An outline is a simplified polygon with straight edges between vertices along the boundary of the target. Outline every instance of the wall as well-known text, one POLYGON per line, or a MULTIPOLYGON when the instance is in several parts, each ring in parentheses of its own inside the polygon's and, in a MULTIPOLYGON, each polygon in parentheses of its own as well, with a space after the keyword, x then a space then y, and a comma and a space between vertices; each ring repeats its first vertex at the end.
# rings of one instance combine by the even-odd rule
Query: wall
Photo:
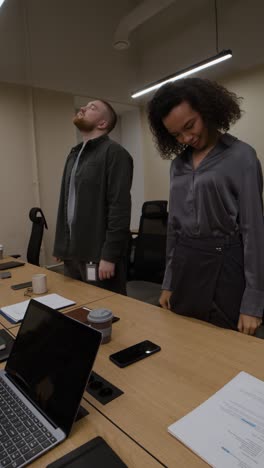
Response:
POLYGON ((56 222, 57 211, 62 174, 65 160, 72 146, 76 144, 76 134, 75 129, 72 123, 72 118, 74 114, 74 103, 73 96, 67 94, 45 90, 35 89, 33 94, 34 98, 35 118, 36 151, 37 155, 41 207, 46 217, 48 225, 48 230, 44 234, 45 263, 50 264, 55 263, 52 254, 56 222))
POLYGON ((53 263, 52 252, 61 176, 66 156, 71 146, 75 144, 76 138, 73 125, 71 123, 73 112, 73 97, 67 94, 35 89, 32 94, 31 88, 0 83, 0 98, 1 102, 0 121, 0 137, 1 145, 0 158, 1 162, 0 179, 1 192, 0 205, 1 220, 0 231, 0 241, 4 246, 5 254, 18 253, 25 259, 27 247, 32 225, 28 217, 29 211, 31 207, 40 205, 47 219, 49 230, 44 233, 44 246, 41 258, 45 263, 53 263))
POLYGON ((147 116, 145 108, 141 110, 141 119, 143 134, 143 149, 144 171, 144 187, 145 185, 144 196, 144 200, 168 200, 169 194, 169 180, 170 160, 165 160, 161 158, 154 144, 152 135, 149 129, 147 116))
POLYGON ((121 143, 129 152, 133 158, 134 164, 134 171, 132 189, 131 193, 132 197, 132 204, 131 227, 136 229, 139 225, 139 222, 142 205, 144 201, 144 167, 143 160, 142 131, 140 115, 140 109, 136 109, 131 111, 123 113, 121 116, 121 143))
POLYGON ((23 87, 8 85, 0 82, 0 99, 1 103, 0 118, 0 139, 1 143, 0 156, 1 165, 0 168, 0 185, 1 189, 0 206, 1 219, 0 228, 0 241, 4 246, 4 253, 17 253, 25 256, 27 247, 28 238, 30 231, 30 223, 28 217, 29 210, 33 205, 34 192, 32 168, 32 142, 31 113, 29 95, 29 90, 23 87))
POLYGON ((264 66, 261 66, 247 72, 238 74, 230 77, 223 82, 224 85, 239 95, 243 97, 242 107, 244 111, 244 115, 242 117, 231 130, 234 135, 250 144, 255 148, 264 170, 264 150, 263 127, 264 92, 264 66))

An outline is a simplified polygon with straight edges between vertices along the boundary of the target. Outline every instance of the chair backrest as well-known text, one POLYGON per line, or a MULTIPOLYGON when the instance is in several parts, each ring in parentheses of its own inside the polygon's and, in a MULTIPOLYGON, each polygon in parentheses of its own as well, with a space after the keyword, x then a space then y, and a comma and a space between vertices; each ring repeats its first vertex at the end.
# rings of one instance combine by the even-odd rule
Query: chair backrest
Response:
POLYGON ((44 226, 47 230, 48 228, 45 217, 41 209, 37 207, 33 207, 29 213, 29 217, 32 222, 32 229, 30 238, 27 251, 27 261, 32 264, 39 266, 39 262, 40 250, 43 236, 44 226))
POLYGON ((150 216, 155 217, 163 217, 166 213, 167 215, 167 206, 168 202, 165 200, 157 200, 155 201, 148 201, 143 203, 142 208, 142 215, 150 216))
POLYGON ((166 247, 167 225, 168 214, 167 209, 167 200, 163 200, 145 202, 142 207, 142 214, 140 220, 139 232, 136 241, 134 264, 134 275, 135 279, 154 282, 161 283, 163 279, 165 269, 166 257, 166 247))

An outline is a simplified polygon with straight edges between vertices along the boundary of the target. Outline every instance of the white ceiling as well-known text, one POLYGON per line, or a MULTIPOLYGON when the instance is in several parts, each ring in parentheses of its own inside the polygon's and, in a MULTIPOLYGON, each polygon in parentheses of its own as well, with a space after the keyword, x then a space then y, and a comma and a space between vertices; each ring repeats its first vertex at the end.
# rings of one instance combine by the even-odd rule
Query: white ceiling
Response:
MULTIPOLYGON (((173 4, 137 28, 130 36, 131 46, 128 50, 121 52, 114 49, 112 45, 115 31, 121 19, 140 3, 140 0, 6 0, 0 11, 0 80, 23 84, 30 83, 35 86, 69 92, 75 95, 100 97, 125 104, 131 102, 129 97, 132 91, 145 84, 215 54, 214 0, 175 0, 173 4)), ((219 26, 219 48, 232 48, 235 57, 221 67, 221 74, 237 72, 264 63, 263 53, 264 35, 262 23, 264 16, 264 0, 218 0, 219 26)), ((220 68, 215 67, 207 76, 216 78, 220 73, 220 68)))

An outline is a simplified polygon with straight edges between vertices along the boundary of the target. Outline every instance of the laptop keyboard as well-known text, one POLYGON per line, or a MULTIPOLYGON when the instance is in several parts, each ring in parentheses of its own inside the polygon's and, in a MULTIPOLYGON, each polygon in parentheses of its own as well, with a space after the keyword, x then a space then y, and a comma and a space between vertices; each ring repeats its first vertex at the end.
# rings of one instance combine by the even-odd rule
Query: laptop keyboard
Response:
POLYGON ((54 445, 57 440, 11 389, 0 376, 0 467, 11 468, 16 468, 30 462, 30 460, 45 449, 54 445))

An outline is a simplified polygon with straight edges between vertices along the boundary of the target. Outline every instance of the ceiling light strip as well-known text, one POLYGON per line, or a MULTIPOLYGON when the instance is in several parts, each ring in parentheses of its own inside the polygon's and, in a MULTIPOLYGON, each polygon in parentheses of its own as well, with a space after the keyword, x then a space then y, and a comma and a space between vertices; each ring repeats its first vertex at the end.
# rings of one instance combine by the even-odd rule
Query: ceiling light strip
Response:
POLYGON ((134 92, 131 96, 132 98, 136 98, 144 95, 145 94, 155 90, 159 88, 166 83, 173 82, 180 79, 188 76, 194 73, 196 73, 206 68, 210 67, 228 59, 232 57, 232 50, 223 50, 223 51, 214 56, 200 62, 176 73, 167 77, 152 83, 141 89, 134 92))

